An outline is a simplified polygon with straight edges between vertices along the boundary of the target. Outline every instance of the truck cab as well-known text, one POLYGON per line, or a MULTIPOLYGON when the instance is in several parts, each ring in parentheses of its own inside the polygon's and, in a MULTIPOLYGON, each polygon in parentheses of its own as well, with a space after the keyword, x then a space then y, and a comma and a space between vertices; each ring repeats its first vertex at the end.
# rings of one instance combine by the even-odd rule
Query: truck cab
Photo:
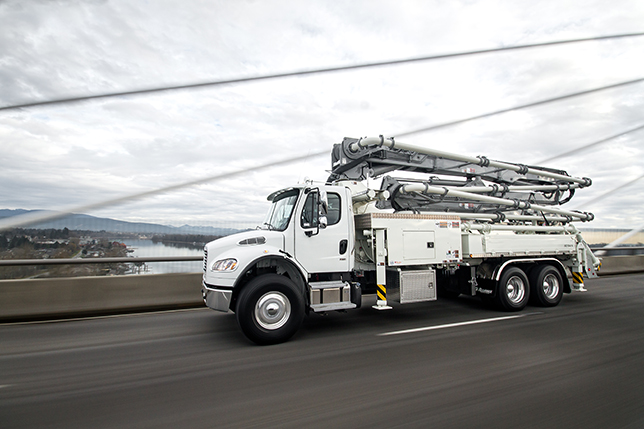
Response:
POLYGON ((248 337, 259 343, 275 342, 288 337, 298 328, 304 314, 311 310, 320 311, 355 308, 356 304, 351 302, 351 286, 348 280, 353 269, 354 223, 350 190, 342 186, 308 184, 278 190, 267 197, 271 203, 263 224, 252 230, 221 238, 207 244, 204 249, 204 270, 202 292, 205 304, 212 309, 226 312, 232 310, 237 314, 240 325, 248 337))

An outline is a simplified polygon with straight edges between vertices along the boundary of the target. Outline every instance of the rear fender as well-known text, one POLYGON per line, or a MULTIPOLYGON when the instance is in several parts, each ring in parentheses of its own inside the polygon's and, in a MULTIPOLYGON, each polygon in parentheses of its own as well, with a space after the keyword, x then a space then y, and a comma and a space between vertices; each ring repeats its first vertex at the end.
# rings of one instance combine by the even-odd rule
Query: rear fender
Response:
MULTIPOLYGON (((570 282, 572 277, 569 274, 562 262, 555 258, 531 258, 529 259, 513 259, 505 261, 501 264, 497 265, 492 275, 492 279, 498 282, 503 272, 507 267, 525 264, 533 264, 542 265, 546 263, 554 266, 559 272, 564 282, 564 293, 571 293, 571 286, 570 282)), ((527 275, 528 271, 529 270, 525 270, 527 275)))

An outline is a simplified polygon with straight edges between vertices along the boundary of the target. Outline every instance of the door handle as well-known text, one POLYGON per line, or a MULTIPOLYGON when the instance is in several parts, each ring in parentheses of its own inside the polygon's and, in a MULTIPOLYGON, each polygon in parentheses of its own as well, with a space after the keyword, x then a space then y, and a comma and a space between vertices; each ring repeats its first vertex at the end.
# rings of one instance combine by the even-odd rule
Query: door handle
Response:
POLYGON ((346 253, 348 246, 348 240, 346 239, 344 239, 340 241, 339 246, 339 254, 343 254, 346 253))

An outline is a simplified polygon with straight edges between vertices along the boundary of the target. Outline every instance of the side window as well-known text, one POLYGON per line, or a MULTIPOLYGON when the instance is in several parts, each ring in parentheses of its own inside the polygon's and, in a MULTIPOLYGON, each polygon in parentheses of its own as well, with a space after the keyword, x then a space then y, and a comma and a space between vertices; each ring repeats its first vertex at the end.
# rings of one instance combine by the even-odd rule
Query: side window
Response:
MULTIPOLYGON (((301 226, 304 228, 314 228, 318 226, 318 202, 317 193, 311 192, 307 197, 301 215, 301 226)), ((333 193, 327 193, 327 200, 328 204, 327 211, 327 224, 328 226, 336 224, 340 221, 341 212, 340 208, 341 200, 339 194, 333 193)))
POLYGON ((341 200, 339 194, 333 193, 327 193, 328 204, 328 208, 327 219, 328 225, 332 225, 336 224, 340 221, 341 209, 340 204, 341 206, 341 200))
POLYGON ((315 228, 317 225, 317 218, 318 220, 317 211, 317 194, 312 192, 308 195, 303 208, 301 216, 301 226, 304 228, 315 228))

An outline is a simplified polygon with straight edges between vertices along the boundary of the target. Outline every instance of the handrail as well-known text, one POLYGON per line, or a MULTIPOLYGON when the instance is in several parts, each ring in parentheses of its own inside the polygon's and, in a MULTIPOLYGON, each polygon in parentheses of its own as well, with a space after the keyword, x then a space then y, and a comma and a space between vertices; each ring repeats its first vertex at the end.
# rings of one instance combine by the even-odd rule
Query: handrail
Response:
POLYGON ((609 247, 593 248, 592 250, 596 255, 601 256, 613 256, 636 255, 640 255, 644 254, 644 247, 640 246, 612 246, 614 247, 609 247))
POLYGON ((62 258, 40 259, 6 259, 0 260, 0 266, 18 266, 41 265, 54 265, 77 264, 92 264, 115 263, 135 263, 158 262, 198 261, 203 261, 203 256, 162 256, 160 257, 121 257, 99 258, 62 258))

